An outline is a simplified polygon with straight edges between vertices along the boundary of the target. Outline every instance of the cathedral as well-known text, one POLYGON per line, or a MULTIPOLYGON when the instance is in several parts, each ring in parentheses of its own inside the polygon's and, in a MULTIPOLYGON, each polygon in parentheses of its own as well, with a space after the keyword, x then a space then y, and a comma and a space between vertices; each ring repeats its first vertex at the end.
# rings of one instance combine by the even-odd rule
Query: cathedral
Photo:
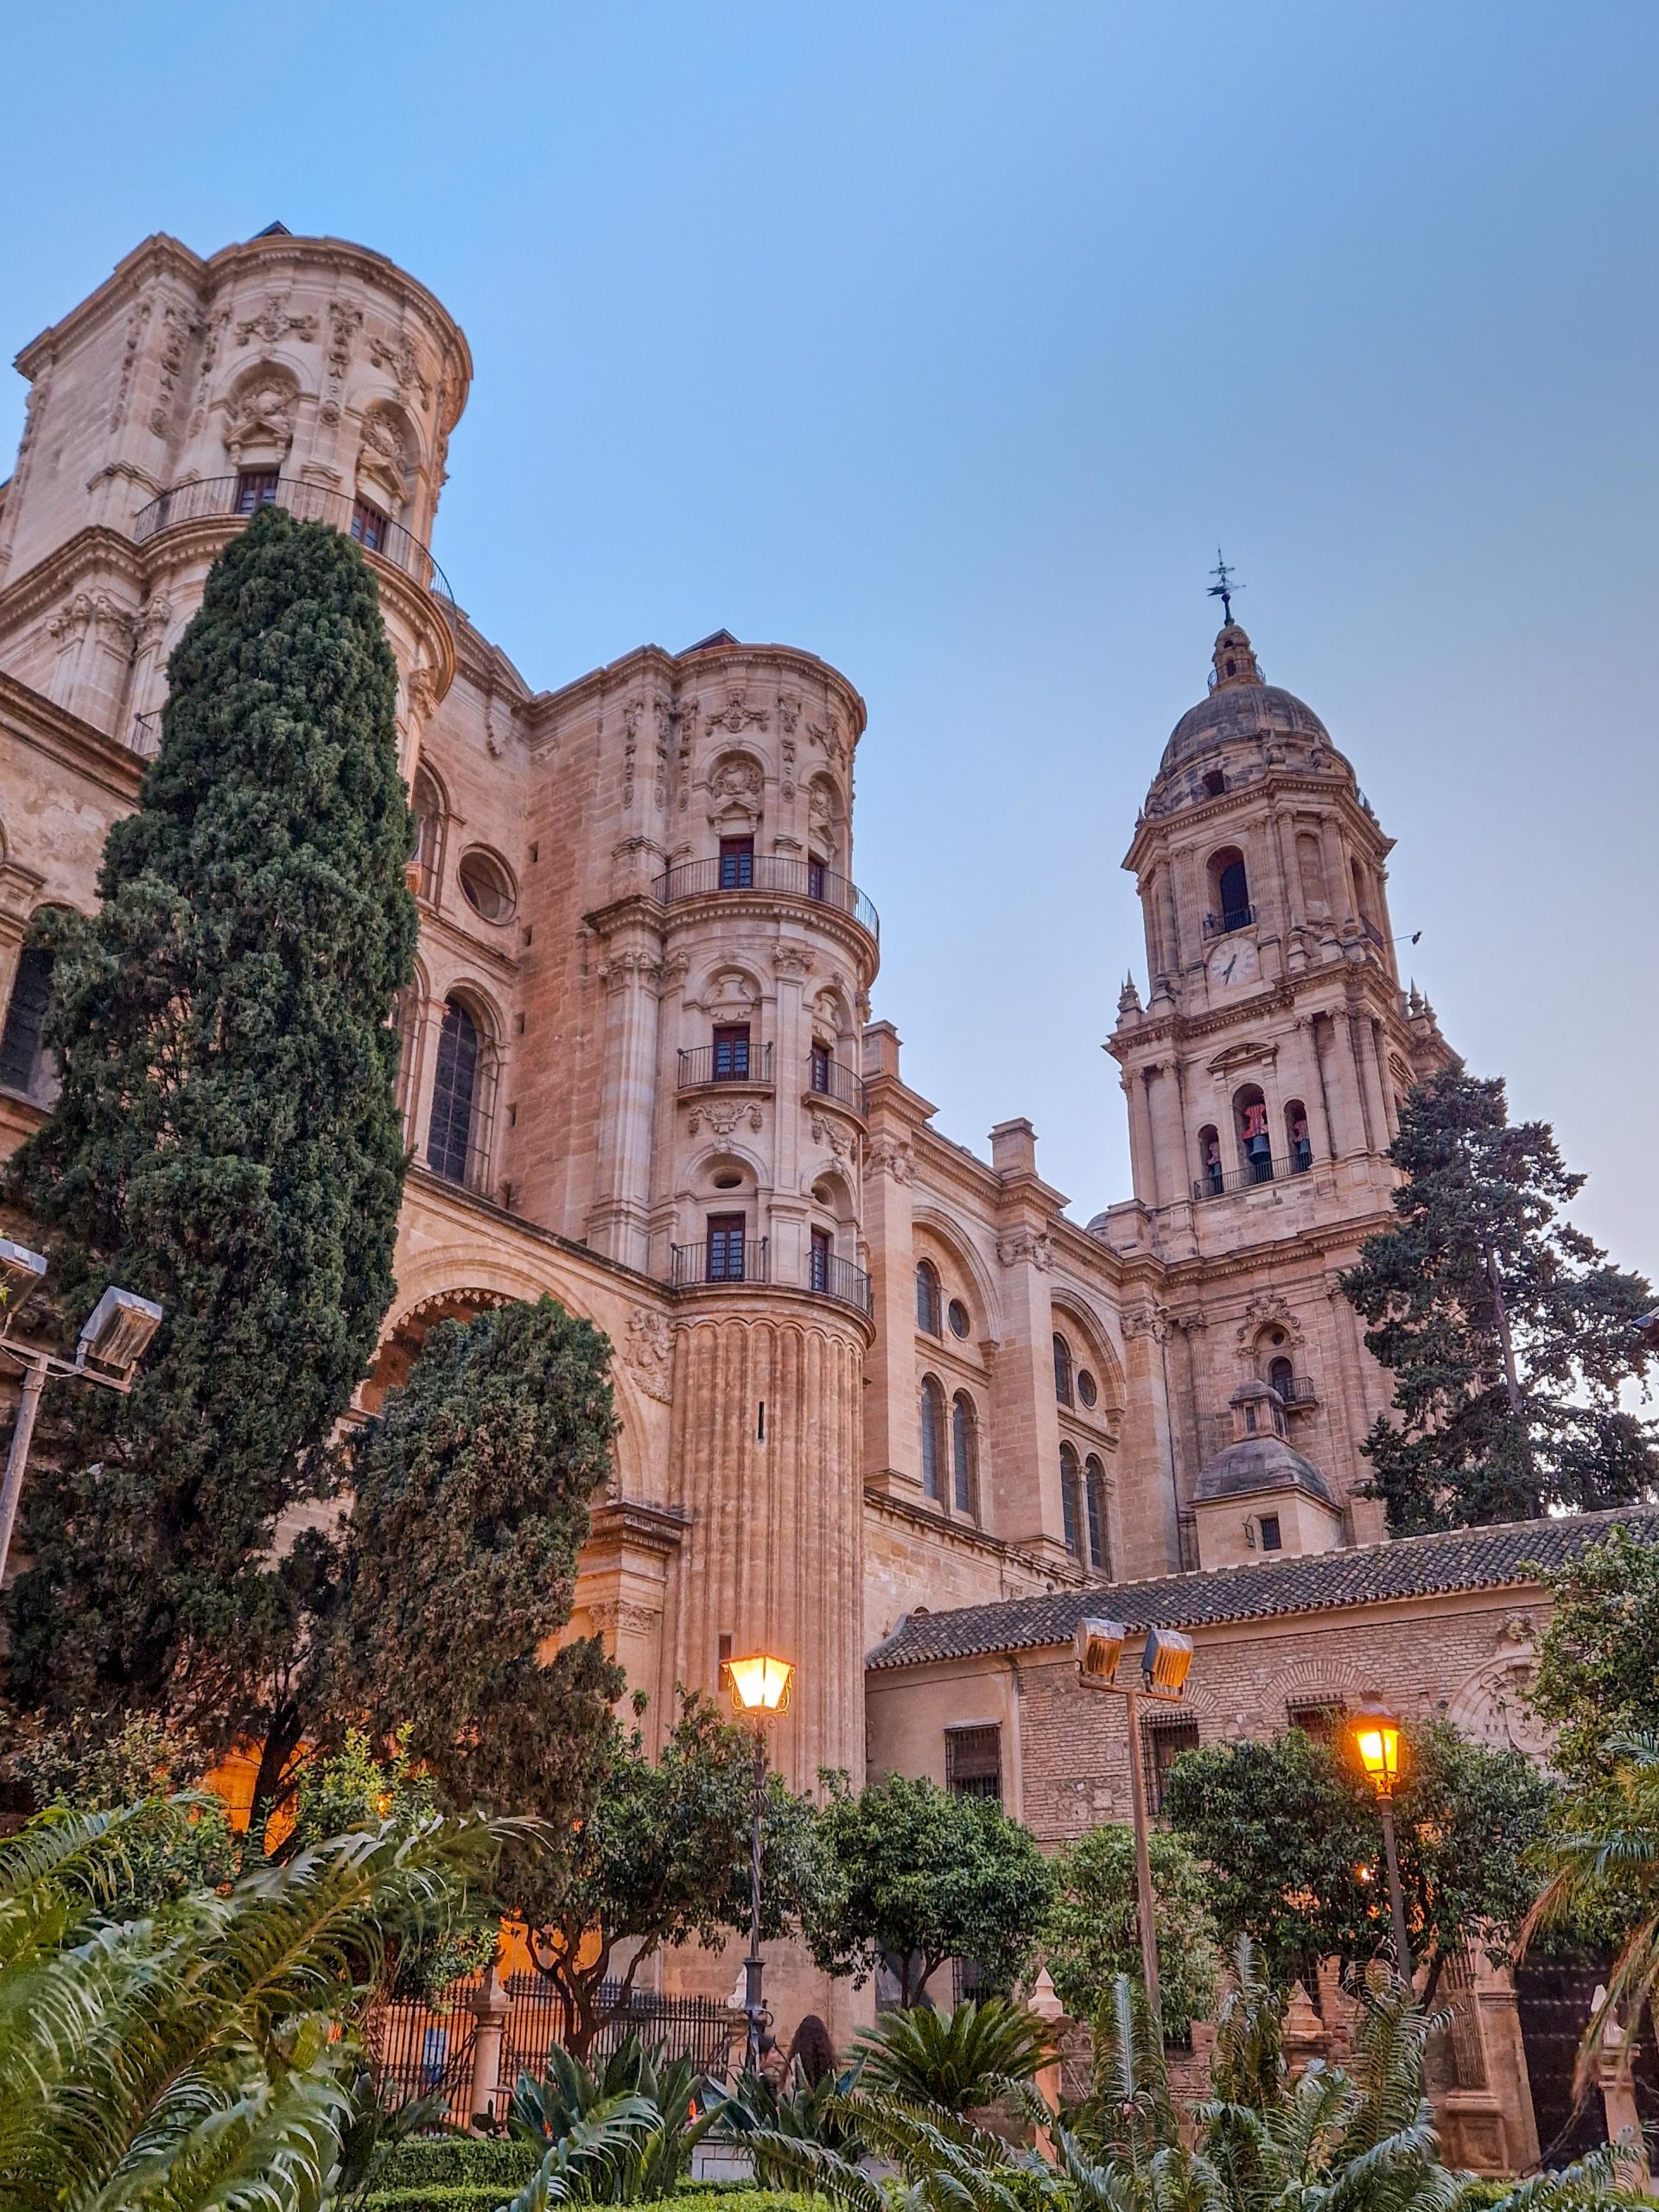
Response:
MULTIPOLYGON (((1268 683, 1229 607, 1203 690, 1159 750, 1126 853, 1145 914, 1145 988, 1126 981, 1110 1040, 1128 1116, 1134 1191, 1082 1224, 1043 1175, 1030 1122, 999 1124, 982 1157, 938 1134, 890 1021, 870 1019, 881 924, 856 874, 854 785, 867 709, 848 677, 804 650, 715 634, 672 652, 651 645, 545 692, 467 617, 428 548, 473 365, 464 334, 423 285, 372 251, 275 226, 206 257, 156 235, 17 357, 31 390, 22 446, 0 500, 0 1135, 8 1148, 40 1122, 55 1079, 40 1039, 52 977, 27 931, 43 905, 91 909, 104 834, 137 800, 159 734, 168 664, 217 553, 266 501, 350 532, 373 569, 398 673, 398 741, 417 830, 418 975, 397 1014, 409 1173, 391 1308, 362 1403, 377 1406, 438 1319, 549 1293, 608 1335, 620 1420, 613 1487, 594 1513, 574 1627, 602 1635, 660 1724, 677 1682, 715 1691, 722 1658, 764 1645, 796 1662, 796 1694, 774 1748, 791 1779, 903 1770, 1001 1796, 1048 1842, 1128 1812, 1127 1761, 1138 1751, 1153 1782, 1187 1743, 1315 1726, 1369 1693, 1534 1750, 1521 1693, 1543 1603, 1533 1565, 1599 1532, 1600 1520, 1388 1544, 1358 1443, 1391 1396, 1338 1279, 1390 1211, 1389 1145, 1407 1090, 1452 1058, 1427 1001, 1401 985, 1388 906, 1389 838, 1315 709, 1268 683), (1195 1634, 1189 1697, 1133 1751, 1077 1691, 1067 1650, 1084 1610, 1195 1634)), ((1537 2154, 1512 1987, 1475 1961, 1466 1994, 1478 2030, 1452 2152, 1494 2171, 1537 2154)), ((777 2002, 851 2024, 861 1999, 780 1959, 777 2002)), ((730 1962, 670 1967, 724 1988, 730 1962)))

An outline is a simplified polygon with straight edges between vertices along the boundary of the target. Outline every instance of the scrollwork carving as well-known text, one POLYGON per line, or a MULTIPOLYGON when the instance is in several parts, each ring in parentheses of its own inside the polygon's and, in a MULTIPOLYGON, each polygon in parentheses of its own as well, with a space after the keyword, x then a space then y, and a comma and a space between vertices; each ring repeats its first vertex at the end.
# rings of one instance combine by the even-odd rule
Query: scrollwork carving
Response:
POLYGON ((631 1310, 626 1360, 648 1395, 665 1403, 672 1399, 673 1335, 665 1317, 646 1307, 636 1305, 631 1310))
POLYGON ((912 1150, 909 1144, 883 1134, 871 1138, 866 1148, 864 1168, 866 1177, 885 1175, 899 1185, 908 1185, 914 1180, 914 1164, 912 1150))

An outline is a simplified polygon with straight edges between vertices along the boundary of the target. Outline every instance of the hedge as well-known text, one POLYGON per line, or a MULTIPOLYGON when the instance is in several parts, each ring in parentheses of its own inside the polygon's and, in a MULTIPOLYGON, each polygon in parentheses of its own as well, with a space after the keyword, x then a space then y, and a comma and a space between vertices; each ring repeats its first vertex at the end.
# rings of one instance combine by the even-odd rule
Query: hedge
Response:
MULTIPOLYGON (((397 2146, 372 2192, 359 2201, 360 2212, 496 2212, 535 2174, 540 2160, 536 2145, 510 2140, 457 2136, 413 2139, 397 2146)), ((628 2212, 688 2212, 697 2201, 716 2200, 721 2212, 824 2212, 824 2200, 795 2193, 766 2190, 746 2185, 690 2183, 674 2198, 651 2200, 628 2209, 628 2212)))

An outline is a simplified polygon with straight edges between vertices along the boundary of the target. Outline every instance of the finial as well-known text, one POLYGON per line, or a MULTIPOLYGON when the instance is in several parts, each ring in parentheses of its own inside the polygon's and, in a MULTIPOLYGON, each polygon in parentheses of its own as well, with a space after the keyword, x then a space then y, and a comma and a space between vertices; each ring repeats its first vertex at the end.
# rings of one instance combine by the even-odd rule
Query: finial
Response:
POLYGON ((1217 566, 1209 573, 1218 580, 1207 588, 1207 595, 1219 598, 1223 602, 1224 622, 1230 625, 1232 621, 1231 600, 1233 593, 1245 588, 1233 582, 1233 572, 1226 563, 1218 546, 1217 566))

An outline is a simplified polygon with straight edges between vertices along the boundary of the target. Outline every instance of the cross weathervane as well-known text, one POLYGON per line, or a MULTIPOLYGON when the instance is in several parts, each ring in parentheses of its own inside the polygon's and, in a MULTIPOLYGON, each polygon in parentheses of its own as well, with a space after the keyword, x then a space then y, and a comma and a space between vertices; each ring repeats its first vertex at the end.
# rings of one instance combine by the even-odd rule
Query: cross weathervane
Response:
POLYGON ((1245 588, 1233 582, 1233 572, 1226 563, 1218 547, 1217 565, 1210 573, 1218 580, 1207 588, 1207 595, 1220 598, 1224 607, 1224 621, 1230 625, 1232 620, 1231 601, 1232 594, 1245 588))

